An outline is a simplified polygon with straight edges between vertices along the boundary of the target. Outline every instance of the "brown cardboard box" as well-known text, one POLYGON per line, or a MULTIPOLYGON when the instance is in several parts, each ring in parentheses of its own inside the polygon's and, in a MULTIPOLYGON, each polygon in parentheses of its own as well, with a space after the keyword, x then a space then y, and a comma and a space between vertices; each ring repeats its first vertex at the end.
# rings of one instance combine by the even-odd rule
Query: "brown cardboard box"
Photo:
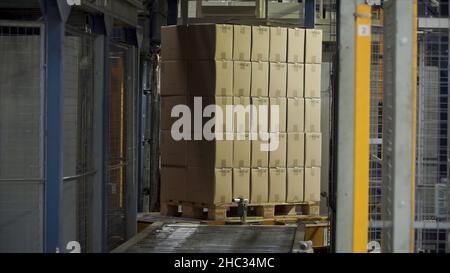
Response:
POLYGON ((273 139, 277 137, 279 142, 278 149, 269 152, 269 167, 272 168, 286 167, 286 159, 287 137, 286 133, 270 133, 271 139, 273 139))
POLYGON ((187 95, 187 61, 164 61, 161 65, 161 96, 183 96, 187 95))
POLYGON ((310 64, 318 64, 322 63, 322 41, 323 37, 322 30, 316 29, 308 29, 307 28, 306 33, 305 63, 310 64))
POLYGON ((234 106, 235 106, 234 110, 237 111, 239 106, 241 108, 239 111, 238 113, 234 113, 234 128, 235 133, 242 133, 251 132, 251 111, 249 107, 251 106, 251 98, 249 97, 234 97, 234 106), (243 111, 242 114, 240 111, 243 111))
POLYGON ((305 98, 321 98, 321 64, 306 64, 305 67, 305 98))
POLYGON ((232 97, 215 97, 215 105, 221 109, 223 114, 223 128, 218 128, 220 127, 216 119, 216 127, 215 125, 216 132, 220 132, 233 133, 234 131, 233 120, 229 121, 227 118, 227 110, 228 106, 233 106, 234 101, 232 97))
POLYGON ((186 60, 188 59, 190 43, 187 42, 188 40, 187 26, 177 25, 179 26, 165 26, 161 28, 161 55, 162 61, 177 60, 186 60))
POLYGON ((250 200, 250 185, 251 169, 247 168, 234 168, 233 171, 233 191, 232 198, 242 198, 250 200))
POLYGON ((251 142, 250 138, 249 133, 244 133, 240 134, 235 134, 234 137, 233 151, 234 161, 233 167, 236 168, 250 168, 251 166, 251 142))
POLYGON ((187 104, 186 97, 184 96, 172 96, 170 97, 162 97, 161 100, 161 129, 164 130, 171 130, 174 122, 180 118, 172 118, 171 115, 172 109, 177 105, 185 105, 187 104))
POLYGON ((305 134, 303 133, 288 133, 287 152, 287 167, 290 168, 299 167, 303 167, 305 164, 305 134))
POLYGON ((288 31, 288 62, 291 63, 304 63, 305 47, 305 31, 304 29, 296 28, 290 28, 288 31))
POLYGON ((270 34, 270 29, 269 27, 261 26, 253 26, 252 29, 252 56, 251 60, 255 62, 257 61, 261 61, 265 62, 269 61, 269 56, 270 34))
POLYGON ((317 132, 317 133, 321 132, 321 100, 319 99, 305 99, 305 131, 308 132, 317 132))
POLYGON ((188 42, 183 45, 189 44, 190 52, 190 60, 233 60, 233 25, 213 24, 195 24, 193 25, 189 25, 188 30, 188 42))
POLYGON ((270 170, 269 185, 269 202, 272 203, 285 203, 286 201, 286 169, 284 168, 271 168, 270 170))
POLYGON ((286 132, 286 126, 287 104, 287 99, 285 98, 280 97, 278 98, 270 98, 270 131, 271 133, 282 132, 286 132), (279 108, 279 117, 277 120, 273 120, 272 113, 272 107, 274 106, 278 106, 279 108))
POLYGON ((252 128, 256 128, 256 132, 268 132, 269 130, 269 98, 263 97, 252 97, 252 103, 256 108, 257 114, 258 112, 257 119, 252 118, 252 122, 251 126, 252 128), (254 125, 253 122, 257 122, 257 125, 254 125))
POLYGON ((321 150, 322 144, 322 135, 319 133, 307 133, 305 137, 306 141, 305 142, 305 166, 309 168, 314 167, 321 167, 322 149, 321 150))
POLYGON ((260 167, 267 168, 269 165, 269 152, 267 151, 262 151, 261 149, 261 145, 267 142, 264 142, 259 139, 257 140, 252 140, 252 148, 251 157, 252 165, 251 163, 252 168, 255 168, 260 167))
POLYGON ((287 97, 296 97, 303 98, 304 96, 304 65, 302 64, 288 64, 288 69, 287 90, 287 97))
MULTIPOLYGON (((224 139, 225 140, 207 141, 190 141, 188 145, 188 166, 191 167, 218 168, 233 168, 233 141, 224 139)), ((224 133, 232 139, 234 135, 231 133, 224 133)))
POLYGON ((187 201, 190 199, 188 195, 192 192, 185 189, 189 189, 188 180, 188 168, 182 168, 164 167, 160 169, 161 183, 161 190, 160 199, 162 202, 177 201, 187 201))
POLYGON ((269 96, 272 97, 286 97, 287 91, 286 93, 287 87, 287 64, 285 63, 270 63, 270 69, 269 92, 269 96))
POLYGON ((233 90, 234 96, 241 97, 245 96, 246 97, 250 97, 251 89, 251 80, 252 66, 251 62, 247 62, 235 61, 234 64, 234 77, 233 81, 234 83, 233 87, 234 86, 233 90))
POLYGON ((267 62, 252 62, 252 75, 251 92, 251 96, 258 97, 268 97, 269 95, 269 63, 267 62))
POLYGON ((190 180, 190 187, 184 190, 192 192, 193 197, 191 202, 220 205, 221 204, 228 204, 232 203, 232 169, 225 168, 221 169, 212 169, 201 167, 197 168, 188 168, 188 180, 190 180))
POLYGON ((301 98, 289 98, 287 99, 288 103, 287 126, 287 131, 290 132, 303 132, 304 130, 305 114, 305 100, 301 98))
POLYGON ((163 130, 160 134, 160 141, 161 163, 162 166, 168 166, 187 167, 187 141, 183 140, 179 141, 175 141, 171 135, 171 131, 167 131, 163 130))
POLYGON ((269 198, 269 192, 268 194, 269 188, 269 176, 268 172, 269 172, 267 168, 260 168, 256 169, 252 169, 251 178, 251 196, 250 203, 254 204, 258 204, 267 203, 269 198))
POLYGON ((304 197, 305 201, 310 202, 320 202, 321 181, 321 169, 319 168, 306 168, 305 171, 305 180, 304 197))
POLYGON ((303 202, 304 200, 304 168, 288 168, 287 181, 287 202, 292 203, 299 202, 303 202))
POLYGON ((283 27, 270 27, 270 56, 269 58, 270 62, 286 62, 287 58, 287 29, 283 27))
POLYGON ((235 25, 234 28, 234 41, 233 60, 238 61, 249 61, 251 60, 252 30, 251 26, 239 25, 235 25))
POLYGON ((233 96, 233 61, 213 61, 207 60, 205 61, 193 61, 188 63, 188 94, 192 96, 233 96))

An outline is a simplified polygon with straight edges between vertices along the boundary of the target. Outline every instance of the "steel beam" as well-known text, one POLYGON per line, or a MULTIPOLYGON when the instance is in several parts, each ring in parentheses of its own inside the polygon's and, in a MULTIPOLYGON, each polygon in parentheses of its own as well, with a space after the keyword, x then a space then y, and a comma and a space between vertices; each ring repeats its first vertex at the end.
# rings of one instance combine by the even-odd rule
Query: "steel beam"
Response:
POLYGON ((63 153, 62 149, 63 133, 63 45, 65 30, 65 20, 67 16, 60 12, 67 9, 59 5, 68 5, 59 1, 53 0, 44 0, 40 2, 45 16, 47 40, 46 45, 47 58, 46 63, 47 69, 46 73, 47 79, 46 108, 46 157, 45 172, 46 176, 45 195, 45 252, 52 253, 58 252, 63 247, 60 243, 60 212, 62 196, 63 170, 63 153))
POLYGON ((338 91, 334 99, 337 106, 335 112, 337 123, 335 146, 336 160, 333 164, 335 170, 334 177, 336 200, 335 230, 333 239, 336 252, 367 252, 368 220, 368 208, 369 150, 370 86, 370 8, 362 0, 346 1, 339 1, 339 29, 338 33, 339 49, 338 91))
POLYGON ((315 28, 316 8, 316 0, 305 0, 304 13, 304 24, 305 28, 307 28, 311 29, 315 28))
POLYGON ((414 235, 415 148, 416 96, 416 78, 417 40, 416 36, 417 22, 417 1, 384 1, 385 14, 384 31, 385 38, 384 57, 384 75, 383 136, 383 145, 384 149, 383 162, 383 214, 384 226, 382 234, 382 246, 383 252, 405 253, 413 251, 414 235))

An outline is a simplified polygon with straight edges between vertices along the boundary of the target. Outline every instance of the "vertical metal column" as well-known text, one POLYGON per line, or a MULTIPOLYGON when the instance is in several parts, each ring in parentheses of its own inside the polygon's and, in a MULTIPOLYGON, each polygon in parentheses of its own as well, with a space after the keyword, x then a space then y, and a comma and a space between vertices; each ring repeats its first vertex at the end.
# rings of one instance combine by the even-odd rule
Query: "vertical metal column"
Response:
POLYGON ((354 100, 355 78, 355 40, 354 33, 348 29, 355 29, 355 24, 354 15, 356 11, 355 1, 341 0, 338 4, 338 32, 339 54, 338 59, 339 63, 338 74, 338 92, 334 92, 335 112, 337 123, 335 146, 336 155, 334 164, 335 168, 335 178, 333 179, 336 184, 336 209, 334 243, 335 241, 335 251, 339 253, 346 252, 352 252, 352 244, 353 232, 352 228, 353 218, 353 214, 348 212, 353 212, 353 190, 354 132, 354 104, 349 102, 354 100))
POLYGON ((370 29, 370 6, 364 5, 364 1, 360 0, 339 2, 339 31, 338 35, 339 45, 339 76, 338 91, 335 98, 337 109, 337 139, 335 143, 337 157, 335 178, 336 188, 336 227, 334 238, 336 252, 367 252, 368 222, 368 207, 369 151, 370 85, 370 60, 371 56, 370 29))
POLYGON ((167 25, 177 25, 178 21, 178 0, 167 0, 167 25))
POLYGON ((316 7, 316 0, 305 0, 304 13, 304 24, 305 28, 312 29, 316 28, 315 27, 316 7))
POLYGON ((46 105, 47 109, 46 118, 46 162, 45 166, 46 174, 45 197, 45 251, 49 253, 55 253, 62 247, 60 244, 60 213, 63 177, 62 169, 63 163, 62 143, 63 121, 63 78, 63 42, 65 31, 65 21, 68 15, 67 6, 68 5, 55 0, 46 0, 40 2, 46 17, 47 41, 46 55, 47 57, 47 84, 46 105))
POLYGON ((413 251, 414 213, 415 148, 416 96, 416 73, 415 68, 417 56, 415 50, 417 43, 414 25, 418 22, 414 19, 415 1, 386 1, 384 6, 385 12, 385 20, 384 24, 385 38, 384 63, 384 116, 383 145, 384 149, 383 166, 383 213, 384 225, 382 235, 382 244, 383 252, 405 253, 413 251))

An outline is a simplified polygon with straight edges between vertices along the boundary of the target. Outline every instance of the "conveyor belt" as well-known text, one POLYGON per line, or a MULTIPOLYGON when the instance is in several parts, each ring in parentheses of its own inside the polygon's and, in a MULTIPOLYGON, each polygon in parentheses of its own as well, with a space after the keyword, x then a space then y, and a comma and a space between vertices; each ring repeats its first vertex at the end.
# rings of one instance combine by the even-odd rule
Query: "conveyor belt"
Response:
POLYGON ((113 252, 142 253, 238 253, 287 253, 292 251, 294 238, 297 228, 293 226, 212 226, 196 224, 161 224, 152 226, 126 244, 117 249, 113 252))

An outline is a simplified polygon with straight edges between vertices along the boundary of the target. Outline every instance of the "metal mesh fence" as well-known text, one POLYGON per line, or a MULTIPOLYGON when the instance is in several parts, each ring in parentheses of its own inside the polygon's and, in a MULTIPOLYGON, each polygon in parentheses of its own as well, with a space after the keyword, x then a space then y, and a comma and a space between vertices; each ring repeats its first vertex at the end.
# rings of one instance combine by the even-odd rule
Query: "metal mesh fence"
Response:
POLYGON ((369 193, 369 219, 370 223, 369 230, 369 241, 374 241, 381 242, 381 228, 376 225, 377 221, 381 221, 382 217, 381 211, 382 199, 382 132, 383 92, 383 10, 380 8, 374 8, 372 14, 372 28, 371 73, 371 97, 370 138, 369 193))
POLYGON ((0 182, 0 252, 41 252, 43 248, 43 135, 43 116, 44 112, 43 93, 43 29, 40 25, 16 22, 13 24, 0 21, 0 182))
POLYGON ((128 180, 127 173, 127 138, 127 109, 126 105, 127 85, 127 69, 126 71, 127 58, 126 49, 116 46, 112 46, 110 58, 111 72, 110 98, 109 127, 109 144, 107 204, 107 220, 108 248, 111 249, 115 248, 126 240, 126 215, 127 211, 126 202, 127 184, 128 180))
POLYGON ((80 242, 83 253, 91 250, 89 234, 90 224, 90 215, 92 211, 92 198, 90 194, 92 188, 93 176, 95 172, 93 168, 93 92, 94 88, 93 69, 93 42, 92 37, 86 34, 74 32, 67 32, 64 41, 64 136, 63 140, 64 156, 63 172, 64 176, 63 193, 63 205, 62 232, 63 244, 73 241, 80 242))
POLYGON ((417 146, 416 191, 416 252, 443 252, 448 251, 448 234, 450 230, 449 222, 450 218, 449 200, 448 163, 449 150, 448 135, 449 118, 448 95, 448 29, 422 29, 419 38, 418 83, 418 93, 417 146))

